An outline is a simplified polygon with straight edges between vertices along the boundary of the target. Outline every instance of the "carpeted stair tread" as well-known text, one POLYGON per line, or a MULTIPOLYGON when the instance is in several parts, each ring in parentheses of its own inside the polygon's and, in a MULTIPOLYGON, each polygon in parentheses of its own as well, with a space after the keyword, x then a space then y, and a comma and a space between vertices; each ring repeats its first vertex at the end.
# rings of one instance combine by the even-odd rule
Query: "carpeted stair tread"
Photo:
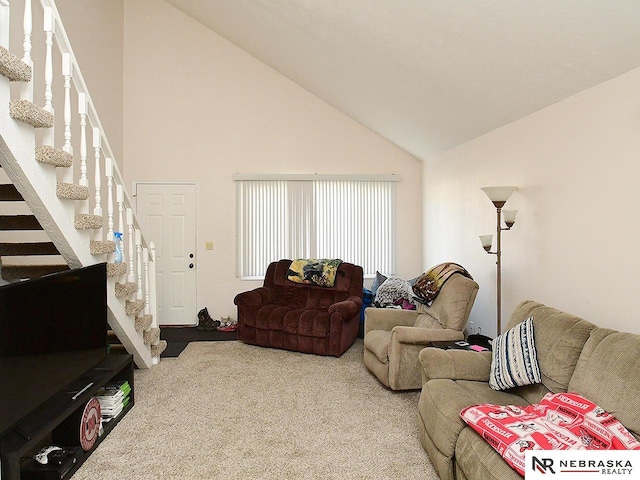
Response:
POLYGON ((107 277, 118 277, 122 275, 126 274, 126 265, 123 263, 108 263, 107 266, 107 277))
POLYGON ((32 77, 32 70, 30 66, 25 63, 15 55, 4 47, 0 46, 0 74, 14 82, 29 82, 32 77))
POLYGON ((115 283, 115 294, 117 298, 121 298, 128 297, 133 294, 137 291, 137 286, 134 282, 123 283, 115 283))
POLYGON ((87 214, 75 214, 74 224, 75 228, 80 230, 91 229, 100 229, 103 225, 103 217, 97 215, 87 214))
POLYGON ((89 198, 89 190, 87 186, 83 186, 75 184, 63 183, 57 183, 56 192, 57 197, 61 199, 74 200, 85 200, 89 198))
POLYGON ((2 265, 2 278, 8 281, 13 281, 26 279, 37 278, 53 273, 69 270, 68 265, 38 265, 16 266, 10 266, 2 265))
POLYGON ((33 242, 29 243, 0 243, 0 256, 21 256, 44 255, 59 255, 58 250, 52 242, 33 242))
POLYGON ((22 201, 24 200, 22 196, 18 191, 14 184, 2 184, 0 187, 0 201, 22 201))
POLYGON ((69 153, 49 145, 40 145, 35 147, 35 157, 38 162, 58 167, 71 167, 73 163, 73 156, 69 153))
POLYGON ((160 342, 156 345, 152 345, 151 348, 151 355, 155 357, 160 356, 163 351, 167 348, 167 342, 164 340, 160 340, 160 342))
POLYGON ((147 315, 137 316, 135 319, 134 327, 136 331, 141 332, 148 329, 152 323, 154 317, 150 314, 147 315))
POLYGON ((29 101, 25 100, 12 100, 10 103, 10 114, 11 118, 24 122, 36 128, 51 128, 54 124, 54 116, 49 112, 29 101))
POLYGON ((125 312, 129 315, 134 315, 138 313, 143 309, 145 304, 144 300, 140 300, 130 301, 127 300, 125 303, 125 312))
POLYGON ((160 329, 158 328, 152 328, 143 332, 144 344, 149 345, 155 343, 160 339, 160 329))
POLYGON ((115 252, 115 241, 93 241, 93 239, 90 243, 90 253, 93 255, 99 255, 111 253, 115 252))
POLYGON ((0 215, 0 231, 21 230, 44 230, 34 215, 0 215))

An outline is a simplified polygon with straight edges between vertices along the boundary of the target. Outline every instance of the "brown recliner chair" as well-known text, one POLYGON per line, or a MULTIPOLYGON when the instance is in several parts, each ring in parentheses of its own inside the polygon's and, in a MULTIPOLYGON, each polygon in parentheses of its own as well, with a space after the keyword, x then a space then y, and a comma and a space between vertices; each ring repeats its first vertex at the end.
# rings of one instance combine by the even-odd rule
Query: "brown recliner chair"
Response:
POLYGON ((294 283, 288 279, 288 271, 292 260, 281 260, 268 265, 263 287, 238 294, 234 300, 238 310, 238 339, 249 344, 322 355, 340 356, 354 343, 358 333, 360 312, 362 307, 363 283, 363 272, 362 267, 345 262, 341 263, 337 271, 334 287, 324 287, 307 284, 294 283))
POLYGON ((464 339, 464 331, 479 288, 476 282, 460 274, 455 274, 443 284, 440 292, 430 306, 418 304, 416 310, 401 310, 382 308, 365 308, 364 362, 368 369, 385 385, 393 390, 409 390, 422 388, 422 380, 421 367, 418 356, 421 350, 434 341, 455 341, 464 339))

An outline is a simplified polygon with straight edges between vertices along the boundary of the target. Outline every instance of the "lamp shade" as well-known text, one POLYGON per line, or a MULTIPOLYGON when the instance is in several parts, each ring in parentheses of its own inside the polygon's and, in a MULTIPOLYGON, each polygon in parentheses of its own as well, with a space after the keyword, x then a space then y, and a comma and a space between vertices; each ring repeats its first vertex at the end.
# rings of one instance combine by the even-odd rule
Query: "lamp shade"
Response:
POLYGON ((516 213, 517 215, 517 210, 503 210, 502 212, 504 217, 505 223, 508 225, 512 225, 515 223, 516 213))
POLYGON ((489 234, 490 235, 483 235, 479 236, 481 242, 483 247, 486 249, 490 249, 492 245, 492 243, 493 235, 489 234))
POLYGON ((496 207, 500 207, 504 205, 514 191, 518 190, 518 186, 490 186, 488 187, 483 187, 481 188, 489 198, 493 202, 496 207))

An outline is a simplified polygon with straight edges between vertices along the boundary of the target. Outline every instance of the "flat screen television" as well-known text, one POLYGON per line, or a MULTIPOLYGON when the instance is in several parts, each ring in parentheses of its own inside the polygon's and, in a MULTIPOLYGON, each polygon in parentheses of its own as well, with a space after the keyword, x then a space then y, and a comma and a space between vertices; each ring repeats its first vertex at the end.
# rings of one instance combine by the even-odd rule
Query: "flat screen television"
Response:
POLYGON ((107 356, 107 323, 106 264, 102 263, 49 275, 36 279, 8 284, 0 287, 0 382, 3 392, 0 396, 0 436, 15 427, 18 422, 44 402, 66 388, 107 356))

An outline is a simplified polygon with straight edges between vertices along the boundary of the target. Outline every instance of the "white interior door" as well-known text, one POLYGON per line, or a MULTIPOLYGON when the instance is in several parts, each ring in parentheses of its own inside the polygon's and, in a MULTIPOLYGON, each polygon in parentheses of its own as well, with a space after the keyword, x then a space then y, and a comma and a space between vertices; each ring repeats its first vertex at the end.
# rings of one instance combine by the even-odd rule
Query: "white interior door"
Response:
POLYGON ((196 184, 142 183, 136 183, 136 197, 137 215, 142 229, 156 245, 156 269, 158 312, 158 325, 197 325, 197 318, 196 230, 196 184))

